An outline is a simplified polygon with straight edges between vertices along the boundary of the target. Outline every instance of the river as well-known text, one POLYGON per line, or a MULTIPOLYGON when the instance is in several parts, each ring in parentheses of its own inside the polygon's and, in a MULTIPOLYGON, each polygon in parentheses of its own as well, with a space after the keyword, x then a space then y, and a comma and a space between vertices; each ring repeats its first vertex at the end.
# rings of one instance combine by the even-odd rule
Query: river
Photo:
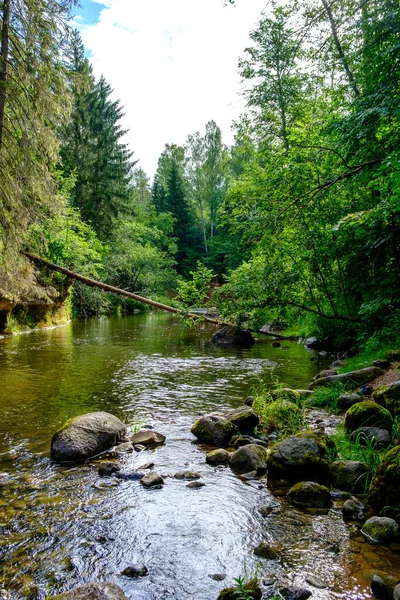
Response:
POLYGON ((276 378, 293 388, 306 387, 317 369, 314 353, 294 342, 285 342, 285 348, 272 348, 270 342, 258 343, 249 350, 217 348, 209 344, 210 330, 186 331, 167 314, 152 314, 121 318, 107 318, 73 322, 63 327, 0 340, 0 530, 0 598, 16 600, 38 600, 88 581, 112 580, 122 587, 129 600, 215 600, 220 590, 236 577, 256 573, 267 584, 276 580, 303 585, 306 576, 312 574, 326 581, 328 590, 313 589, 314 599, 344 598, 355 600, 370 599, 369 585, 373 572, 400 572, 399 554, 367 545, 343 519, 337 505, 327 515, 311 516, 289 507, 281 496, 273 495, 265 482, 245 482, 225 467, 212 467, 205 464, 205 449, 195 443, 189 428, 199 415, 238 407, 259 381, 271 382, 276 378), (144 489, 138 482, 99 478, 96 463, 67 467, 54 464, 49 457, 50 438, 68 417, 100 409, 115 414, 134 429, 146 423, 167 436, 166 446, 122 456, 123 468, 132 469, 152 460, 156 471, 166 477, 163 489, 144 489), (281 549, 278 560, 259 560, 251 552, 260 540, 271 541, 281 549), (186 488, 185 482, 174 479, 172 474, 185 469, 200 471, 205 486, 198 489, 186 488), (145 563, 150 571, 146 577, 132 580, 120 574, 131 563, 145 563), (261 516, 257 508, 273 501, 275 508, 267 518, 261 516), (226 574, 224 582, 209 577, 213 574, 226 574), (335 544, 341 550, 336 554, 325 549, 335 544))

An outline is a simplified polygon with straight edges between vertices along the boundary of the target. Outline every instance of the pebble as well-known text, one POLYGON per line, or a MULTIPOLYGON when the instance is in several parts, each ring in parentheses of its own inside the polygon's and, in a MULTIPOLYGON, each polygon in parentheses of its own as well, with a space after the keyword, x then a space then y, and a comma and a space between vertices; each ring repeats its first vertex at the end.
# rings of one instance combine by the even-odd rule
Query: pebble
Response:
POLYGON ((209 577, 214 580, 217 581, 221 581, 225 579, 226 578, 226 574, 209 574, 209 577))
POLYGON ((186 487, 191 488, 197 488, 204 487, 206 484, 204 482, 200 481, 196 480, 198 481, 193 481, 187 484, 186 487))
POLYGON ((143 564, 132 564, 127 567, 123 570, 121 574, 126 576, 129 577, 133 578, 146 576, 148 573, 148 568, 143 564))
POLYGON ((181 471, 174 474, 174 478, 180 480, 193 480, 200 479, 201 477, 200 473, 192 471, 187 470, 185 471, 181 471))
POLYGON ((149 462, 144 464, 137 468, 140 470, 141 469, 145 470, 148 469, 152 469, 155 465, 155 463, 153 462, 149 462))
POLYGON ((328 585, 324 582, 318 578, 312 575, 308 575, 307 577, 306 575, 305 581, 314 587, 319 589, 323 589, 328 587, 328 585))

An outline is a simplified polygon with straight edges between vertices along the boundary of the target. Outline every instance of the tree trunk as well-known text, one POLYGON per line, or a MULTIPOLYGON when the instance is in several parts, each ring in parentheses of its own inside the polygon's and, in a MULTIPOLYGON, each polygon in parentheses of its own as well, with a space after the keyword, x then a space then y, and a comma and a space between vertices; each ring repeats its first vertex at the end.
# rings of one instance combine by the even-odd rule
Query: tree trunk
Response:
POLYGON ((7 82, 7 69, 9 50, 9 32, 10 10, 10 0, 4 0, 3 7, 1 50, 0 54, 1 58, 0 79, 0 156, 1 156, 3 144, 3 138, 5 114, 5 107, 7 92, 6 86, 7 82))

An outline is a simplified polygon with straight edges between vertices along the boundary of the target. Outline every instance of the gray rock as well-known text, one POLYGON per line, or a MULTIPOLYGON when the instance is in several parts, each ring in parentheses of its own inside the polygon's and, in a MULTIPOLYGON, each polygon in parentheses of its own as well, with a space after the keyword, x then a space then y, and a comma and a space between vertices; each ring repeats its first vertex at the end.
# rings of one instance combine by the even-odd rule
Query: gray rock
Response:
POLYGON ((390 369, 391 367, 391 363, 389 360, 379 359, 378 359, 373 361, 372 365, 380 368, 384 370, 390 369))
POLYGON ((146 446, 142 444, 135 444, 133 447, 133 449, 137 452, 141 452, 145 450, 146 448, 146 446))
POLYGON ((333 442, 325 435, 309 431, 303 431, 294 436, 289 436, 274 446, 268 456, 267 461, 268 473, 271 478, 279 479, 283 478, 292 481, 304 481, 309 480, 323 483, 330 479, 331 474, 330 470, 331 458, 335 453, 335 447, 333 442))
POLYGON ((206 485, 203 481, 195 480, 197 481, 192 481, 186 485, 186 487, 194 489, 203 487, 206 485))
POLYGON ((127 480, 131 481, 140 480, 143 478, 144 474, 140 471, 134 470, 136 471, 118 471, 113 474, 116 478, 123 480, 127 480))
POLYGON ((330 508, 332 504, 331 496, 328 488, 315 482, 306 481, 296 483, 289 491, 286 498, 295 506, 306 508, 330 508))
POLYGON ((196 421, 190 430, 200 441, 211 445, 220 446, 226 446, 236 430, 235 426, 232 423, 222 416, 218 415, 205 415, 196 421))
POLYGON ((304 343, 305 346, 311 348, 315 348, 320 346, 320 341, 315 337, 310 337, 305 340, 304 343))
POLYGON ((375 516, 367 520, 362 527, 361 532, 368 542, 375 544, 389 544, 395 541, 399 537, 400 531, 399 525, 397 524, 395 520, 388 517, 379 517, 375 516))
POLYGON ((126 432, 126 426, 116 417, 109 413, 100 411, 98 412, 88 413, 68 420, 58 432, 53 436, 51 444, 51 455, 54 460, 62 462, 65 461, 80 461, 94 457, 110 448, 116 444, 126 432))
POLYGON ((144 486, 149 488, 150 487, 155 487, 155 486, 159 487, 163 485, 164 481, 162 477, 158 474, 154 472, 150 472, 145 475, 140 479, 140 483, 144 486))
POLYGON ((391 443, 391 437, 388 430, 377 427, 360 427, 351 433, 351 439, 353 440, 357 439, 361 442, 368 440, 374 441, 378 446, 385 447, 389 446, 391 443))
POLYGON ((266 471, 267 463, 267 453, 264 447, 254 444, 250 444, 240 448, 231 454, 229 464, 234 471, 238 473, 246 473, 255 470, 260 474, 260 469, 266 471))
POLYGON ((245 405, 243 406, 224 414, 223 416, 234 425, 241 434, 251 435, 259 423, 259 418, 251 407, 245 405))
POLYGON ((55 596, 51 596, 51 600, 128 600, 121 588, 112 582, 100 582, 98 583, 91 583, 83 585, 66 592, 59 594, 55 596))
POLYGON ((362 396, 359 396, 361 395, 355 393, 351 394, 350 393, 348 394, 343 394, 338 397, 337 403, 339 408, 346 411, 352 406, 363 400, 362 396))
POLYGON ((211 465, 228 464, 230 459, 230 453, 228 452, 224 449, 220 448, 207 453, 206 458, 206 462, 211 465))
POLYGON ((279 588, 279 592, 284 599, 285 600, 306 600, 312 595, 311 591, 307 589, 294 586, 287 586, 289 587, 279 588))
POLYGON ((121 574, 131 578, 134 578, 146 576, 148 573, 148 568, 143 564, 132 564, 127 567, 123 570, 121 574))
POLYGON ((375 390, 372 396, 375 401, 384 407, 389 410, 393 417, 400 416, 400 381, 396 381, 386 386, 382 386, 375 390))
POLYGON ((385 579, 378 575, 373 575, 371 583, 371 590, 374 596, 378 600, 392 600, 395 587, 396 582, 398 581, 393 578, 384 577, 385 579))
POLYGON ((138 444, 144 446, 154 446, 161 445, 165 443, 166 437, 162 434, 152 430, 143 429, 137 432, 132 436, 131 441, 133 445, 138 444))
POLYGON ((115 472, 120 471, 120 466, 114 462, 105 462, 101 463, 98 470, 98 474, 101 476, 110 476, 115 472))
POLYGON ((339 460, 332 463, 332 477, 334 485, 341 490, 357 492, 363 493, 366 481, 366 475, 369 471, 368 465, 358 461, 339 460))
POLYGON ((152 469, 155 465, 155 463, 153 462, 149 462, 144 464, 139 467, 138 466, 138 470, 143 470, 152 469))
POLYGON ((222 581, 226 578, 226 574, 210 574, 209 577, 214 580, 217 581, 222 581))
POLYGON ((396 585, 393 592, 393 600, 400 600, 400 583, 396 585))
POLYGON ((358 499, 353 497, 353 498, 346 500, 343 505, 342 510, 343 518, 348 521, 364 521, 365 518, 364 513, 365 506, 358 499))
POLYGON ((372 401, 366 400, 358 403, 349 408, 345 415, 345 419, 344 424, 347 431, 352 432, 361 427, 377 427, 382 429, 391 430, 392 429, 393 419, 389 411, 377 403, 372 401))
POLYGON ((311 389, 321 386, 331 385, 333 383, 344 383, 355 388, 361 385, 363 385, 384 374, 385 372, 378 367, 368 367, 360 370, 320 378, 311 383, 309 387, 311 389))
POLYGON ((313 377, 313 380, 334 375, 337 375, 337 371, 333 369, 329 369, 327 370, 323 370, 313 377))
POLYGON ((307 575, 305 579, 306 583, 308 583, 312 586, 318 589, 324 589, 328 587, 328 584, 324 582, 318 578, 312 575, 307 575))
POLYGON ((344 360, 336 360, 331 364, 331 368, 334 369, 344 367, 346 363, 345 362, 344 360))
POLYGON ((186 470, 187 471, 183 471, 177 472, 174 476, 174 478, 180 480, 194 480, 199 479, 202 477, 201 476, 198 472, 186 470))
POLYGON ((271 513, 274 509, 275 508, 271 505, 262 505, 258 510, 259 513, 264 517, 265 517, 271 514, 271 513))
POLYGON ((132 453, 134 449, 132 443, 130 442, 125 442, 120 444, 119 444, 116 449, 118 452, 119 453, 132 453))

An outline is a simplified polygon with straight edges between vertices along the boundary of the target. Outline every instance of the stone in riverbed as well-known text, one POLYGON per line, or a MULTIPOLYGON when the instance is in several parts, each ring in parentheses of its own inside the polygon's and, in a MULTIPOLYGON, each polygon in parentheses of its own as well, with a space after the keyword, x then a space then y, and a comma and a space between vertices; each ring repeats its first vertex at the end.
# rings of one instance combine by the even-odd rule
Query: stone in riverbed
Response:
POLYGON ((372 396, 375 401, 379 404, 386 408, 391 413, 393 417, 400 416, 400 381, 397 381, 386 386, 382 386, 375 390, 372 396))
POLYGON ((60 462, 81 461, 94 457, 115 445, 126 434, 126 427, 118 418, 111 414, 103 411, 88 413, 68 420, 58 432, 53 436, 51 444, 51 457, 55 460, 60 462))
POLYGON ((235 426, 228 420, 224 417, 219 415, 205 415, 197 420, 192 427, 191 431, 200 441, 211 445, 220 446, 226 446, 236 430, 235 426))
POLYGON ((231 454, 229 464, 234 471, 240 474, 247 473, 254 470, 261 474, 262 471, 266 472, 267 462, 267 453, 264 447, 254 444, 250 444, 240 448, 231 454))
POLYGON ((310 390, 320 386, 325 386, 337 383, 343 383, 354 388, 367 383, 381 376, 386 372, 378 367, 369 367, 359 370, 320 378, 313 381, 309 387, 310 390))
POLYGON ((205 486, 206 485, 203 481, 195 480, 197 481, 192 481, 186 485, 186 487, 194 489, 200 488, 205 486))
POLYGON ((224 414, 223 416, 234 425, 241 434, 249 435, 253 434, 254 429, 259 423, 259 418, 251 407, 245 405, 243 406, 224 414))
POLYGON ((228 452, 224 449, 220 448, 207 453, 206 458, 207 465, 208 464, 213 465, 228 464, 228 463, 230 459, 230 453, 228 452))
POLYGON ((305 508, 330 508, 332 504, 332 499, 328 488, 315 482, 306 481, 297 483, 288 491, 287 498, 294 506, 305 508))
POLYGON ((174 478, 180 480, 193 480, 200 479, 201 475, 197 472, 193 471, 187 471, 189 470, 185 471, 182 471, 175 473, 174 478))
POLYGON ((46 600, 127 600, 127 597, 119 586, 112 582, 100 582, 98 583, 91 583, 83 585, 66 592, 53 596, 48 596, 46 600))
POLYGON ((137 432, 133 435, 130 442, 134 445, 149 446, 154 446, 161 445, 165 443, 166 438, 163 434, 150 430, 144 429, 137 432))
POLYGON ((277 552, 269 543, 262 541, 254 548, 254 554, 259 557, 273 560, 274 559, 278 556, 277 552))
POLYGON ((400 528, 394 519, 386 517, 372 517, 365 522, 361 530, 361 532, 368 542, 375 544, 389 544, 395 541, 399 538, 400 528))
POLYGON ((237 327, 228 326, 224 326, 215 333, 211 338, 211 342, 218 345, 232 345, 237 346, 248 347, 252 346, 256 341, 248 330, 244 330, 237 327))
POLYGON ((329 370, 324 370, 320 372, 316 375, 313 378, 314 381, 320 378, 326 377, 338 374, 336 370, 332 369, 327 369, 329 370))
POLYGON ((113 476, 121 480, 136 481, 141 480, 144 475, 141 471, 140 471, 134 470, 136 471, 118 471, 113 474, 113 476))
POLYGON ((332 476, 334 485, 341 490, 363 493, 366 481, 366 475, 369 470, 369 466, 359 461, 339 460, 332 463, 332 476))
POLYGON ((388 451, 384 456, 374 474, 369 489, 369 502, 376 511, 381 511, 385 508, 385 514, 389 516, 391 515, 396 518, 400 511, 400 445, 388 451))
POLYGON ((371 583, 371 590, 374 596, 378 600, 392 600, 395 587, 397 580, 394 578, 385 576, 384 578, 378 575, 373 575, 371 583))
POLYGON ((364 513, 365 505, 356 498, 352 497, 344 502, 342 509, 343 518, 347 521, 364 521, 365 519, 364 513))
POLYGON ((335 446, 331 439, 324 435, 309 431, 303 431, 293 436, 289 436, 274 446, 268 456, 267 461, 268 472, 270 477, 275 479, 279 479, 283 478, 292 481, 300 481, 311 480, 323 483, 330 479, 331 475, 331 460, 335 453, 335 446))
POLYGON ((131 578, 136 578, 146 576, 148 573, 148 568, 143 564, 132 564, 127 567, 123 570, 121 574, 131 578))
POLYGON ((164 481, 162 477, 158 474, 154 472, 150 472, 145 475, 140 479, 140 483, 144 486, 148 488, 151 487, 159 487, 163 485, 164 481))
POLYGON ((391 431, 393 423, 393 419, 390 412, 375 402, 369 401, 362 401, 355 404, 346 412, 344 425, 347 431, 352 432, 361 427, 376 427, 390 431, 391 431))
POLYGON ((358 394, 354 393, 353 394, 347 393, 348 394, 343 394, 338 397, 337 402, 338 408, 346 411, 354 405, 363 400, 362 396, 358 394))
POLYGON ((365 444, 369 441, 373 442, 380 447, 388 447, 391 443, 391 437, 387 429, 382 429, 378 427, 360 427, 352 432, 351 436, 350 436, 353 441, 357 440, 361 443, 365 444))
POLYGON ((114 462, 105 462, 101 463, 98 470, 98 474, 101 476, 110 476, 115 472, 120 471, 120 466, 114 462))
POLYGON ((287 586, 289 587, 279 588, 279 592, 284 600, 306 600, 312 595, 311 591, 307 589, 294 586, 287 586))

